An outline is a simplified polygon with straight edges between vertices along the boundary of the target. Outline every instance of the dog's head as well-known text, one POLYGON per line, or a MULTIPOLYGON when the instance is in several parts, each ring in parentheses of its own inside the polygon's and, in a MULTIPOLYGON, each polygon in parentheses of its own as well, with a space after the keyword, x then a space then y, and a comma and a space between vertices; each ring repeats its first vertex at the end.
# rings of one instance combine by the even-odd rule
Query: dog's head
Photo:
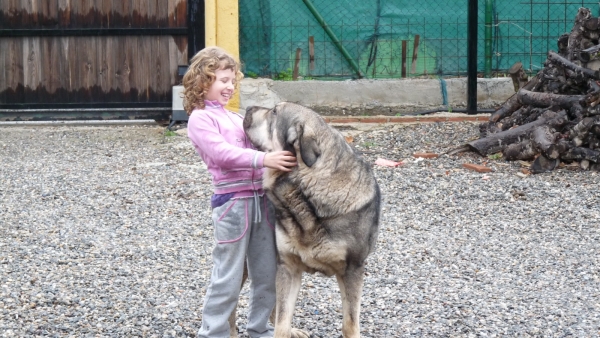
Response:
POLYGON ((320 117, 313 111, 305 107, 295 104, 287 102, 283 102, 278 104, 272 109, 254 106, 247 108, 243 124, 246 133, 250 140, 257 149, 265 152, 286 150, 295 154, 302 162, 311 167, 315 164, 321 154, 321 150, 319 144, 315 131, 317 126, 317 122, 320 117))

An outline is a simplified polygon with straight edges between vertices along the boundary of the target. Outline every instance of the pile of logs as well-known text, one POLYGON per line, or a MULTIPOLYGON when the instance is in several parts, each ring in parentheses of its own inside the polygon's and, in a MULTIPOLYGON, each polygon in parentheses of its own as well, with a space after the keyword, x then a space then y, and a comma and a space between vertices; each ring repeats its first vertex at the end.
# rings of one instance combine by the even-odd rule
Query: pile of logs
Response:
POLYGON ((600 171, 600 72, 589 68, 589 64, 600 57, 600 18, 592 17, 588 8, 579 8, 572 31, 563 35, 558 40, 558 52, 550 51, 543 69, 528 81, 519 62, 510 71, 517 92, 490 116, 489 122, 484 123, 480 126, 481 138, 469 143, 466 149, 474 150, 484 156, 501 152, 505 160, 516 160, 533 161, 530 170, 534 173, 547 172, 555 169, 560 163, 578 163, 582 169, 600 171))

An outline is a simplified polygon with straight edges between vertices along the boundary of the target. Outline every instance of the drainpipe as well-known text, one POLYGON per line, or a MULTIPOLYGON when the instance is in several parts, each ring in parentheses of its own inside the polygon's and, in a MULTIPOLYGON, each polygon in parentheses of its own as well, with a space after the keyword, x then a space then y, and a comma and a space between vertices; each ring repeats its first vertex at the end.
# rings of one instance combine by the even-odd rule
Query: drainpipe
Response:
POLYGON ((312 0, 302 0, 308 8, 327 34, 332 40, 334 44, 342 54, 345 58, 358 77, 359 78, 363 78, 364 76, 361 71, 354 59, 353 59, 334 33, 327 24, 324 19, 319 13, 311 1, 312 0))
POLYGON ((492 58, 492 38, 493 38, 492 34, 493 0, 486 0, 485 3, 485 78, 491 78, 492 58))

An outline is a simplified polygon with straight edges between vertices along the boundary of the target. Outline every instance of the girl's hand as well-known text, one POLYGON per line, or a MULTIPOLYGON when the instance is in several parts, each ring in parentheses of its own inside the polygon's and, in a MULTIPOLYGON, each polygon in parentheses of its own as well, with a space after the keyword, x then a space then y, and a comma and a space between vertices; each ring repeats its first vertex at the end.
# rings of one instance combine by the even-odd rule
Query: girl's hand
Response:
POLYGON ((264 167, 266 167, 283 171, 288 172, 292 171, 292 168, 297 165, 296 158, 291 152, 287 151, 276 151, 274 152, 266 153, 263 162, 264 167))

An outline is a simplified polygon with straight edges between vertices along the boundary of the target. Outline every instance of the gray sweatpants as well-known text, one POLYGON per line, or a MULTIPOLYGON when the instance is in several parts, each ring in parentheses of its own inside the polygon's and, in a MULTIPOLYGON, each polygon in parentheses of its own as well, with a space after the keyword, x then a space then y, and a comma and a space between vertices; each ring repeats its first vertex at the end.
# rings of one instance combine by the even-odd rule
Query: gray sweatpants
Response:
POLYGON ((275 223, 273 206, 264 197, 233 199, 214 209, 212 214, 216 244, 212 254, 214 263, 210 283, 204 301, 202 324, 197 337, 214 338, 229 338, 229 327, 228 318, 236 306, 240 292, 243 275, 244 261, 247 260, 250 283, 250 299, 247 328, 250 338, 273 337, 273 327, 267 322, 275 303, 276 252, 274 231, 272 227, 275 223))

